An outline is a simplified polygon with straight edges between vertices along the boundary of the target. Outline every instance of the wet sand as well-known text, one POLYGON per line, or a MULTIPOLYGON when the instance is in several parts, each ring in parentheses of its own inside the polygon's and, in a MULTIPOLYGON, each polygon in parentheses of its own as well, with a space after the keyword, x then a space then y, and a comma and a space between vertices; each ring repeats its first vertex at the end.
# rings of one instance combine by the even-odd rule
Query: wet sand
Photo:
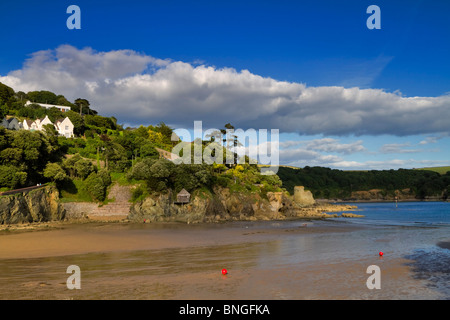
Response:
MULTIPOLYGON (((331 232, 344 232, 356 229, 356 226, 343 226, 317 225, 313 222, 305 222, 299 226, 289 227, 271 228, 268 223, 244 223, 202 224, 187 225, 180 223, 139 224, 131 223, 111 223, 93 222, 77 224, 63 223, 47 223, 7 232, 0 232, 0 259, 32 258, 71 255, 101 252, 167 249, 172 248, 183 248, 197 246, 210 246, 224 244, 244 243, 274 239, 287 233, 302 233, 300 234, 331 232)), ((278 222, 272 222, 272 226, 278 222)))
POLYGON ((346 234, 351 237, 351 233, 361 228, 353 225, 309 222, 293 223, 278 222, 252 223, 230 223, 211 225, 101 223, 76 224, 62 224, 48 230, 0 233, 0 299, 205 299, 252 299, 289 299, 433 299, 438 296, 421 281, 413 278, 406 260, 396 256, 380 258, 376 255, 352 258, 333 255, 320 256, 314 248, 317 238, 346 234), (369 290, 366 285, 368 265, 379 265, 382 270, 382 290, 369 290), (66 267, 73 264, 79 265, 82 277, 80 290, 69 290, 66 286, 66 267), (221 268, 227 268, 229 272, 226 276, 221 274, 221 268))

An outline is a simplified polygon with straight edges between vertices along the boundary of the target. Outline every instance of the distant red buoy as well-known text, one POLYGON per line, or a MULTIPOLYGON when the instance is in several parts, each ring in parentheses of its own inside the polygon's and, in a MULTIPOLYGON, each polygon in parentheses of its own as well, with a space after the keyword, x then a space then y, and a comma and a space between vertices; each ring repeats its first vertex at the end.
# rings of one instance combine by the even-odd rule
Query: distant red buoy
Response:
POLYGON ((380 251, 379 254, 380 258, 381 257, 383 256, 383 252, 380 251))
POLYGON ((225 275, 228 273, 226 269, 222 269, 222 274, 225 275))

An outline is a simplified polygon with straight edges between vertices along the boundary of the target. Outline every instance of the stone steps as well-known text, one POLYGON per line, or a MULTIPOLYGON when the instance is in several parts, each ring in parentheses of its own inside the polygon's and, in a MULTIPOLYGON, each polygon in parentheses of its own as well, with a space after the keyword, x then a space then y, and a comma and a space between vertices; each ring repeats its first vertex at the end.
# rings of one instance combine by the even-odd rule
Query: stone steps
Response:
POLYGON ((131 199, 131 194, 129 186, 120 186, 116 184, 112 186, 108 196, 110 200, 114 199, 114 201, 100 207, 95 208, 92 212, 89 213, 89 218, 94 218, 109 217, 126 218, 130 211, 131 204, 128 199, 131 199))

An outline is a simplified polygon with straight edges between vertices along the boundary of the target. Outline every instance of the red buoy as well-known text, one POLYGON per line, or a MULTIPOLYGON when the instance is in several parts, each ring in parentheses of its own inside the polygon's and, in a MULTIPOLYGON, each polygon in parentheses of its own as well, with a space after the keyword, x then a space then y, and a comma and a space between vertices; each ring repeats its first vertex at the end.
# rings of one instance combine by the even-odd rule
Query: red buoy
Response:
POLYGON ((225 275, 228 273, 226 269, 222 269, 222 274, 225 275))
POLYGON ((379 254, 380 258, 381 257, 383 256, 383 252, 380 251, 379 254))

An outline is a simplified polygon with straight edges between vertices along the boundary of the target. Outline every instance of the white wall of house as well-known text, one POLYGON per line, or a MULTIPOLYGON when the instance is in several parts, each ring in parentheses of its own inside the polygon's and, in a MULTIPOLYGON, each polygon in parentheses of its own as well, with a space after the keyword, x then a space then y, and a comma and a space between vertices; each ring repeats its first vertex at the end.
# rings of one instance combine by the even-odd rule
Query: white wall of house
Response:
POLYGON ((61 121, 57 121, 55 125, 55 127, 59 134, 68 138, 70 138, 74 136, 73 132, 74 128, 74 126, 68 117, 67 117, 61 121))
POLYGON ((22 128, 26 130, 36 130, 40 131, 44 129, 43 125, 49 124, 53 124, 55 128, 59 135, 64 136, 68 138, 75 137, 73 132, 74 128, 73 124, 68 117, 62 120, 58 120, 54 125, 47 116, 43 119, 37 119, 31 122, 30 120, 24 120, 22 123, 22 128))
POLYGON ((44 125, 51 124, 53 124, 50 120, 46 114, 45 118, 41 119, 38 119, 35 121, 37 126, 37 130, 41 131, 42 130, 44 129, 44 125))
POLYGON ((57 108, 58 109, 62 112, 66 112, 71 110, 71 108, 66 106, 54 105, 51 104, 35 103, 28 101, 25 104, 25 106, 27 106, 31 104, 37 104, 41 106, 42 107, 49 109, 53 107, 57 108))

